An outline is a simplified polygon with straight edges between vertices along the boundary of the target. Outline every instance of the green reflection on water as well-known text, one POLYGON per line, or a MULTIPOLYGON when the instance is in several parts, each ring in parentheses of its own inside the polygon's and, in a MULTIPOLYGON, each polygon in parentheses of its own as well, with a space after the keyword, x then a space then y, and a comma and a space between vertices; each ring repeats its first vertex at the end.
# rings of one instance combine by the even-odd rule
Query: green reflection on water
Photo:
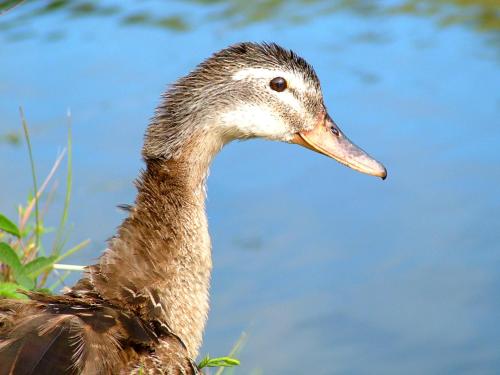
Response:
POLYGON ((315 17, 336 12, 347 11, 359 16, 368 17, 384 17, 402 15, 409 15, 432 18, 441 26, 459 25, 470 28, 476 31, 492 33, 495 37, 490 39, 498 46, 500 26, 500 1, 496 0, 401 0, 396 5, 368 0, 263 0, 259 1, 237 0, 187 0, 192 5, 203 7, 209 12, 204 20, 195 20, 191 14, 173 14, 168 10, 173 6, 160 2, 138 2, 127 5, 106 4, 102 1, 76 0, 52 0, 47 2, 8 0, 0 3, 0 12, 15 14, 9 21, 0 22, 0 31, 26 34, 25 28, 29 28, 29 19, 55 13, 61 13, 71 17, 105 17, 113 19, 124 25, 156 27, 178 32, 188 31, 201 22, 220 22, 230 27, 243 27, 262 22, 282 24, 304 23, 315 17), (19 5, 9 11, 7 9, 17 4, 19 5))
POLYGON ((393 8, 391 12, 398 13, 402 13, 413 14, 421 16, 436 16, 442 26, 461 24, 472 26, 479 31, 500 31, 500 2, 497 0, 444 0, 426 1, 408 0, 402 4, 393 8))
POLYGON ((135 12, 137 13, 132 13, 121 18, 121 23, 125 25, 137 25, 152 26, 157 27, 164 28, 175 31, 186 31, 190 29, 189 25, 183 17, 179 15, 171 15, 163 17, 155 16, 148 12, 135 12))

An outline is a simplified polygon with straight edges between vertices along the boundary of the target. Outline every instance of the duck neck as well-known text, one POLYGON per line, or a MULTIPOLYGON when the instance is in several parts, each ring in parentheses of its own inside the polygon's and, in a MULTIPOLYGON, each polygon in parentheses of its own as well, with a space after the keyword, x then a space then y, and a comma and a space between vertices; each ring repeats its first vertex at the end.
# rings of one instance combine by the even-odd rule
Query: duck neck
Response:
POLYGON ((146 167, 137 182, 138 192, 134 206, 130 210, 129 215, 120 226, 115 237, 110 240, 108 248, 101 257, 99 263, 89 268, 88 278, 93 288, 105 299, 126 309, 134 311, 147 320, 158 319, 167 324, 184 342, 192 359, 197 356, 209 308, 209 287, 212 264, 210 240, 205 209, 205 182, 211 160, 222 147, 222 143, 201 137, 184 145, 184 149, 177 157, 163 158, 145 158, 146 167))

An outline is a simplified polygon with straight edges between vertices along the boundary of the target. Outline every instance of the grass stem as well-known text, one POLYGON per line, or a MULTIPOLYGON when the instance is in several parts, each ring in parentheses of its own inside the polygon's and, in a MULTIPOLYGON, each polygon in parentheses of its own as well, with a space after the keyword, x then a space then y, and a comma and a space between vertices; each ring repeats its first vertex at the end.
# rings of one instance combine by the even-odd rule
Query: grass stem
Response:
POLYGON ((59 254, 65 242, 62 238, 63 233, 66 226, 68 215, 69 205, 71 197, 72 185, 72 123, 71 112, 68 108, 67 115, 68 136, 67 145, 67 164, 66 187, 64 205, 62 214, 53 248, 52 254, 57 255, 59 254))
POLYGON ((19 109, 23 128, 28 150, 29 156, 32 175, 34 192, 35 208, 35 248, 39 248, 40 237, 39 232, 40 228, 39 217, 38 191, 36 173, 29 133, 23 109, 20 107, 19 109))

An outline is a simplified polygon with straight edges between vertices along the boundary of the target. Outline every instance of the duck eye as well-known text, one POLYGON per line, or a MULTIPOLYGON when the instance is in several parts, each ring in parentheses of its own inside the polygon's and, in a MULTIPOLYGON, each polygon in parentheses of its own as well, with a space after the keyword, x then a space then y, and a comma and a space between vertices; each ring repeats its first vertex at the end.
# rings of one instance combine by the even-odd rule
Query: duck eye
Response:
POLYGON ((280 92, 284 91, 287 87, 287 82, 284 78, 280 77, 276 77, 270 81, 270 87, 275 91, 280 92))

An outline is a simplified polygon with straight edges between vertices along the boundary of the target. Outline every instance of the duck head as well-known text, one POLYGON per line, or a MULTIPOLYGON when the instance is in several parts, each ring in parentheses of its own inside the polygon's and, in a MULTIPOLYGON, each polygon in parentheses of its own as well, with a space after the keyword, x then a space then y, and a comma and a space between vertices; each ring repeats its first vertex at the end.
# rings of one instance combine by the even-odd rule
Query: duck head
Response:
POLYGON ((159 106, 147 133, 143 152, 144 156, 174 156, 182 151, 179 146, 201 134, 208 135, 222 145, 233 140, 260 138, 297 144, 330 157, 347 166, 364 173, 385 179, 387 173, 385 167, 349 140, 330 117, 324 104, 320 82, 313 68, 302 58, 291 51, 274 44, 241 43, 222 50, 203 62, 192 72, 175 83, 165 94, 163 103, 159 106))

